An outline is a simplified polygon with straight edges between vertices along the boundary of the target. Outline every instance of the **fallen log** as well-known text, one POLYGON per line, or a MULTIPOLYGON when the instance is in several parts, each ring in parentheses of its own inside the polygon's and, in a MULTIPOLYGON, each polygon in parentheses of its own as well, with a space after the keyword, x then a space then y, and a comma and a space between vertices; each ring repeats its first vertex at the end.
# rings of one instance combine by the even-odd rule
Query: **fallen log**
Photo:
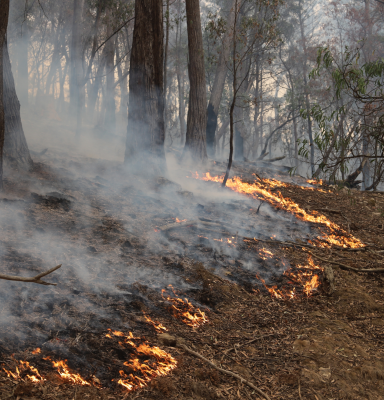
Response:
POLYGON ((34 277, 28 278, 21 277, 17 276, 13 276, 0 274, 0 279, 5 280, 15 281, 26 282, 35 283, 45 285, 51 285, 55 286, 58 284, 43 281, 39 278, 41 278, 49 274, 50 274, 61 267, 63 265, 59 264, 61 265, 56 266, 45 272, 39 274, 34 277))

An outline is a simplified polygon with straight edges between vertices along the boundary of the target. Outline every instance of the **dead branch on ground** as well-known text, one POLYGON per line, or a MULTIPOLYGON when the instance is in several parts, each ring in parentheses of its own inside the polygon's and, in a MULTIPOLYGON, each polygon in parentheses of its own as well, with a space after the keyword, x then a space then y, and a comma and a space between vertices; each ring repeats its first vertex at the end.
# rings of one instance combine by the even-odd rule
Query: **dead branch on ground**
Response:
POLYGON ((45 285, 51 285, 55 286, 58 284, 43 281, 39 278, 41 278, 49 274, 50 274, 60 268, 62 266, 61 264, 55 267, 54 267, 47 271, 39 274, 34 277, 28 278, 0 274, 0 279, 4 280, 17 281, 35 283, 45 285))
POLYGON ((342 269, 346 270, 350 270, 354 272, 373 273, 384 273, 384 268, 370 269, 360 269, 348 266, 339 262, 335 261, 328 260, 319 256, 315 254, 310 251, 305 251, 310 254, 316 258, 328 263, 332 264, 337 265, 342 269))
POLYGON ((191 354, 201 359, 217 370, 221 372, 231 376, 234 377, 247 385, 256 391, 259 395, 263 396, 266 400, 271 400, 269 396, 250 382, 241 376, 231 371, 225 370, 219 367, 206 358, 200 354, 190 349, 185 345, 181 343, 177 346, 185 350, 186 352, 191 354))

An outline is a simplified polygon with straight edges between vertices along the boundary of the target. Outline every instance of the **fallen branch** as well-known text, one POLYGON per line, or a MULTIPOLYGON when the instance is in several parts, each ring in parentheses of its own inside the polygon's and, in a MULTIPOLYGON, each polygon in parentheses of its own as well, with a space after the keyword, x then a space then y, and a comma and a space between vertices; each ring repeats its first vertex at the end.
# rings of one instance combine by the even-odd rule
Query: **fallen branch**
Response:
POLYGON ((306 251, 310 254, 316 258, 328 263, 336 265, 338 265, 341 269, 346 270, 350 270, 355 272, 374 273, 384 273, 384 268, 370 269, 360 269, 348 266, 339 262, 335 261, 328 260, 319 256, 315 254, 310 251, 306 251))
POLYGON ((45 285, 51 285, 55 286, 58 284, 53 283, 49 283, 41 280, 40 278, 41 278, 49 274, 50 274, 61 267, 61 264, 55 267, 54 267, 47 271, 39 274, 34 277, 30 278, 19 277, 17 276, 12 276, 0 274, 0 279, 13 281, 17 281, 35 283, 45 285))
POLYGON ((210 365, 210 366, 223 373, 231 376, 234 377, 247 385, 256 391, 259 395, 263 396, 266 400, 271 400, 269 396, 250 382, 241 376, 231 371, 225 370, 219 367, 200 354, 188 348, 186 345, 182 344, 178 344, 178 348, 179 347, 185 350, 186 352, 191 354, 201 359, 210 365))

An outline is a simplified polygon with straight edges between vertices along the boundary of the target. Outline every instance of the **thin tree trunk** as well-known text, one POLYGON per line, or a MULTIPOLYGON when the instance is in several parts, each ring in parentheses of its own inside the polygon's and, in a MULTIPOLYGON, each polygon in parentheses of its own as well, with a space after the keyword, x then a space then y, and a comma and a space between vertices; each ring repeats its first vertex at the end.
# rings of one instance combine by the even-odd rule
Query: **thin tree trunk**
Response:
POLYGON ((4 107, 3 84, 3 51, 1 51, 5 46, 6 35, 8 22, 9 10, 9 1, 0 1, 0 190, 3 190, 3 154, 5 131, 5 116, 4 107))
POLYGON ((199 0, 186 0, 186 8, 188 39, 189 61, 188 69, 190 82, 190 89, 188 113, 186 139, 184 153, 188 152, 195 161, 200 162, 205 162, 207 158, 206 145, 206 127, 207 121, 206 108, 207 110, 205 71, 203 43, 200 14, 199 0))
POLYGON ((235 8, 236 0, 233 0, 230 4, 230 9, 227 24, 229 28, 226 32, 224 37, 223 44, 216 69, 215 78, 210 97, 207 110, 207 124, 206 128, 207 150, 209 156, 214 157, 215 153, 215 149, 214 145, 215 141, 215 134, 217 127, 217 121, 219 109, 228 69, 227 66, 231 49, 232 33, 235 15, 235 8))
POLYGON ((82 50, 81 35, 82 19, 84 0, 74 0, 73 12, 72 33, 71 56, 70 90, 70 99, 72 111, 76 113, 76 136, 78 137, 80 134, 82 123, 83 100, 82 91, 83 93, 82 80, 83 75, 82 68, 82 50))
MULTIPOLYGON (((310 107, 308 87, 307 74, 307 55, 306 40, 304 32, 304 22, 302 16, 302 11, 300 7, 299 18, 301 37, 304 55, 304 62, 303 67, 304 71, 304 80, 305 102, 306 110, 307 114, 308 132, 310 147, 310 156, 311 172, 312 176, 315 172, 314 155, 314 145, 312 129, 312 122, 310 116, 310 107)), ((299 2, 301 8, 301 6, 302 0, 299 2)))
MULTIPOLYGON (((115 38, 109 39, 106 44, 106 86, 105 113, 104 128, 109 134, 114 134, 116 129, 116 119, 115 90, 114 67, 115 45, 115 38)), ((108 7, 106 12, 107 16, 107 37, 110 37, 113 33, 113 26, 111 18, 111 11, 108 7)))
POLYGON ((33 164, 24 133, 20 113, 20 104, 16 93, 14 80, 11 67, 6 39, 3 46, 3 93, 5 124, 4 147, 3 149, 4 160, 15 168, 26 169, 31 168, 33 164))
POLYGON ((166 13, 165 18, 166 28, 164 58, 164 121, 165 131, 167 127, 167 114, 166 116, 167 110, 167 67, 168 57, 169 35, 169 31, 170 27, 169 20, 169 0, 166 0, 166 13))
POLYGON ((135 20, 130 65, 128 122, 125 158, 125 163, 135 160, 145 164, 149 162, 160 162, 156 166, 165 169, 165 162, 164 141, 165 137, 164 122, 164 69, 163 59, 164 55, 163 40, 163 9, 161 0, 135 0, 135 20))
POLYGON ((181 39, 182 29, 181 6, 181 0, 179 0, 177 5, 178 9, 178 21, 176 35, 176 47, 177 61, 176 69, 178 89, 179 116, 180 132, 180 144, 183 145, 185 144, 185 112, 184 89, 184 73, 181 66, 181 39))

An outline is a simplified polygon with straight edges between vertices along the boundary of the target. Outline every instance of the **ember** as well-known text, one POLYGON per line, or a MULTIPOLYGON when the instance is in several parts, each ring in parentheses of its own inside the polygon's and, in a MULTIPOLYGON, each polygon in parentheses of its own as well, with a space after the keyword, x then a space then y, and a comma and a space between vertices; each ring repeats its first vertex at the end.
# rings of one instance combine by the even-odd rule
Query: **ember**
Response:
MULTIPOLYGON (((162 298, 172 304, 171 309, 174 317, 181 320, 182 322, 191 327, 196 328, 208 322, 208 319, 203 311, 191 304, 186 297, 183 301, 180 297, 172 297, 166 294, 167 290, 163 288, 162 293, 162 298)), ((172 285, 169 285, 169 287, 172 292, 174 296, 178 296, 177 295, 172 285)))
MULTIPOLYGON (((297 204, 288 198, 283 197, 279 191, 277 194, 271 192, 268 188, 266 184, 256 181, 252 184, 242 182, 238 176, 227 180, 227 187, 239 193, 250 195, 255 198, 265 200, 273 206, 293 214, 299 219, 309 222, 325 225, 330 231, 330 235, 325 235, 324 240, 331 244, 335 244, 339 246, 347 248, 347 247, 354 248, 364 247, 363 243, 358 239, 349 234, 336 224, 332 222, 323 215, 315 211, 308 213, 297 204)), ((218 176, 212 177, 208 171, 205 176, 200 178, 196 172, 195 178, 207 181, 220 182, 223 180, 223 176, 218 176)))

